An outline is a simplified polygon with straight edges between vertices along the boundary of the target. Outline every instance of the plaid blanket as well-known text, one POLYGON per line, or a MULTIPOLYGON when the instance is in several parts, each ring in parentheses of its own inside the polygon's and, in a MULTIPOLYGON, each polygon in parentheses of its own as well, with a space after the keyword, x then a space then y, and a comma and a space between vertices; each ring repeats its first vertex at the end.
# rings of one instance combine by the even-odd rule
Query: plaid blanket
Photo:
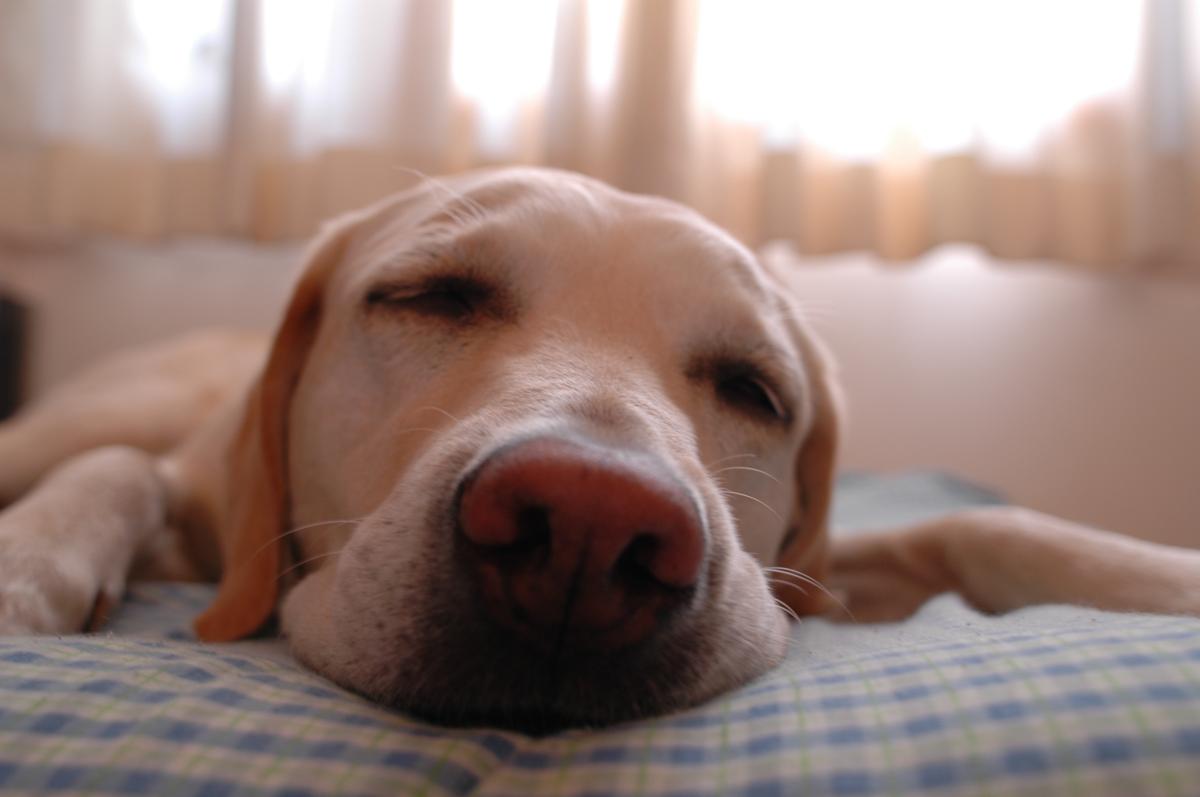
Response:
MULTIPOLYGON (((138 585, 108 633, 90 636, 0 639, 0 792, 184 795, 329 794, 500 795, 949 795, 1200 795, 1200 620, 1110 613, 1066 607, 1040 607, 997 618, 980 616, 951 595, 935 600, 907 623, 850 627, 809 620, 794 629, 791 654, 784 666, 740 690, 685 712, 601 730, 577 730, 538 739, 490 729, 445 729, 420 722, 349 694, 294 664, 276 640, 202 646, 191 641, 187 623, 212 595, 207 585, 138 585)), ((856 525, 871 525, 881 511, 912 515, 991 499, 940 477, 920 475, 845 483, 840 515, 856 525)))

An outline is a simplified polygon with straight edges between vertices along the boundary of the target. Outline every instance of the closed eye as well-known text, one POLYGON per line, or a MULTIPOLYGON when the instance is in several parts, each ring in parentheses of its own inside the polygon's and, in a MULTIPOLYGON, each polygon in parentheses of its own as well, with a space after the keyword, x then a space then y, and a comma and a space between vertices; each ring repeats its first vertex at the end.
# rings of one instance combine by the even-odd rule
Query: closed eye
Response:
POLYGON ((495 292, 491 285, 471 277, 453 275, 431 277, 412 284, 399 283, 379 285, 368 292, 365 300, 368 308, 391 309, 414 313, 422 316, 459 323, 469 323, 488 311, 495 292))
POLYGON ((752 366, 738 363, 731 363, 718 366, 713 375, 716 392, 719 399, 728 406, 753 417, 775 422, 790 423, 791 413, 767 379, 752 366))

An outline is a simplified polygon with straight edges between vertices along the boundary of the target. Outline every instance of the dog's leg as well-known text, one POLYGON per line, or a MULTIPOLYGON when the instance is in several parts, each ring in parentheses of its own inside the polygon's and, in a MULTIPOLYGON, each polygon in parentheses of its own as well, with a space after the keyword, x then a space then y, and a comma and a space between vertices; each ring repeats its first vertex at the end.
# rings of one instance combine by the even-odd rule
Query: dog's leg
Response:
POLYGON ((906 618, 931 596, 954 590, 981 611, 1004 612, 1032 604, 1067 603, 1112 610, 1200 615, 1200 551, 1161 545, 1095 529, 1024 509, 997 507, 962 512, 895 531, 865 533, 834 540, 832 582, 858 621, 880 621, 906 618))
POLYGON ((106 447, 86 453, 53 470, 33 491, 0 515, 0 634, 41 633, 70 633, 82 630, 95 610, 114 603, 121 595, 133 558, 139 548, 165 527, 167 491, 156 471, 156 458, 128 447, 106 447))
POLYGON ((154 453, 166 453, 188 437, 216 410, 240 394, 260 367, 265 346, 261 334, 207 329, 178 338, 126 351, 105 359, 60 386, 0 426, 0 507, 17 500, 54 466, 88 450, 107 445, 129 446, 154 453))

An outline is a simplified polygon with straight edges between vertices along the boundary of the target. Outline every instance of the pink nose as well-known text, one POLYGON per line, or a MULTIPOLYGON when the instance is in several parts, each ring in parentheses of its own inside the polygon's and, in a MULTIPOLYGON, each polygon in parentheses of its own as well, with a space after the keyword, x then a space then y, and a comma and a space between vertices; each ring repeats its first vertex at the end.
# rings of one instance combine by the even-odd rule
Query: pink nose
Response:
POLYGON ((647 638, 670 613, 688 602, 700 578, 705 555, 704 531, 691 497, 658 460, 643 454, 633 454, 564 438, 540 437, 502 449, 482 463, 467 479, 459 503, 459 522, 468 564, 479 588, 484 607, 494 619, 541 645, 566 644, 588 648, 617 649, 647 638))

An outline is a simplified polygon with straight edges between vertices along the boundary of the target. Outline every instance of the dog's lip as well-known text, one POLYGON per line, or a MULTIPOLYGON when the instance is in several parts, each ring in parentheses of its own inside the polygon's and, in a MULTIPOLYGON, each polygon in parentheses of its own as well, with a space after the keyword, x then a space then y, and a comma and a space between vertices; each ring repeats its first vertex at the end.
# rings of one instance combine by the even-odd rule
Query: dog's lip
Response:
POLYGON ((596 638, 583 633, 568 637, 557 650, 492 622, 475 594, 462 579, 445 578, 453 571, 440 569, 443 578, 425 582, 424 593, 434 600, 427 611, 439 633, 419 639, 399 639, 413 659, 402 680, 386 675, 373 687, 363 692, 364 682, 343 682, 345 686, 405 713, 449 728, 488 727, 538 737, 570 729, 605 727, 682 710, 742 685, 770 668, 747 669, 740 674, 701 665, 715 656, 710 635, 702 629, 712 618, 703 611, 704 595, 698 595, 687 611, 676 613, 651 636, 619 649, 596 651, 596 638))
POLYGON ((530 651, 522 641, 511 635, 498 640, 494 632, 471 633, 471 622, 462 624, 466 639, 460 637, 454 648, 438 650, 425 665, 433 679, 421 678, 416 692, 405 689, 367 696, 422 719, 448 727, 491 727, 536 736, 572 729, 605 727, 681 711, 738 688, 778 666, 784 655, 767 657, 736 674, 726 669, 709 670, 695 666, 715 651, 706 649, 688 629, 676 628, 671 640, 649 639, 623 650, 603 655, 569 649, 556 659, 530 651))

